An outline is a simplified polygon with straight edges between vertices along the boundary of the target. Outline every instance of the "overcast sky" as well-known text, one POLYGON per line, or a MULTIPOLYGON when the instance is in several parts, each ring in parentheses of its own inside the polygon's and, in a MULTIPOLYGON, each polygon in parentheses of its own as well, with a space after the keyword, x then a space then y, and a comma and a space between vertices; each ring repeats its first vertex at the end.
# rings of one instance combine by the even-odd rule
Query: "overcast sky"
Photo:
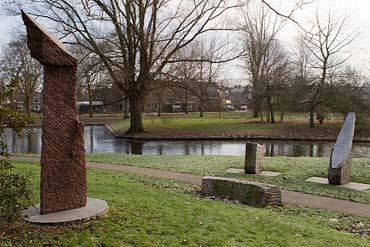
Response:
MULTIPOLYGON (((311 20, 315 17, 315 13, 317 9, 322 17, 331 9, 332 13, 340 16, 345 14, 350 16, 350 21, 354 28, 358 28, 360 30, 360 34, 356 41, 352 44, 350 48, 353 52, 353 55, 350 61, 352 64, 362 68, 370 68, 370 0, 316 0, 313 4, 307 5, 302 9, 298 10, 294 13, 294 17, 300 24, 306 28, 309 28, 309 20, 311 20)), ((20 18, 11 17, 7 17, 4 13, 0 12, 0 46, 2 46, 9 40, 11 31, 15 29, 23 28, 21 24, 20 18)), ((279 37, 287 47, 292 47, 298 34, 298 28, 292 23, 288 23, 284 28, 280 34, 279 37)), ((269 0, 270 4, 283 13, 289 13, 295 0, 269 0)), ((236 79, 240 77, 241 72, 234 73, 234 71, 228 69, 228 71, 233 71, 228 76, 236 79)), ((240 69, 235 68, 235 72, 240 69)))

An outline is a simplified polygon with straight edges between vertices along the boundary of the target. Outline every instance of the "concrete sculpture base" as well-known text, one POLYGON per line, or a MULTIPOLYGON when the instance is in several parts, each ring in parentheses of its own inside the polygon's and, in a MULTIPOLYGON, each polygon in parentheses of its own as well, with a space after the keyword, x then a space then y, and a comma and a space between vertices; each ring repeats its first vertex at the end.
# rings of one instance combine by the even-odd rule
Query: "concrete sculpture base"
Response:
POLYGON ((50 225, 57 225, 72 224, 76 223, 85 222, 98 218, 105 214, 108 210, 108 206, 107 202, 99 199, 93 198, 88 198, 86 206, 84 207, 63 211, 53 213, 45 214, 40 214, 40 206, 38 205, 35 207, 31 207, 23 212, 23 216, 25 220, 33 224, 50 225))
MULTIPOLYGON (((338 185, 338 187, 344 188, 351 189, 359 191, 363 191, 368 190, 370 189, 370 184, 358 183, 352 182, 350 182, 342 185, 338 185)), ((312 182, 314 183, 328 185, 329 183, 329 182, 327 178, 317 177, 311 177, 307 179, 304 181, 312 182)))

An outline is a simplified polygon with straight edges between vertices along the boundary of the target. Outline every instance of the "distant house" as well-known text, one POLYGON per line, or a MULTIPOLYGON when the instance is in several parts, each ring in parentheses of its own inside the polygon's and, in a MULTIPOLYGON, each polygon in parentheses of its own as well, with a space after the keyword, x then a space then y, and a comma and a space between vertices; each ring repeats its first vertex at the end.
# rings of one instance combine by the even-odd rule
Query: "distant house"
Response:
POLYGON ((250 109, 251 107, 251 93, 252 89, 251 86, 247 85, 247 86, 236 85, 236 86, 226 88, 225 91, 227 92, 225 96, 227 99, 231 100, 232 104, 233 105, 235 109, 243 110, 250 109))
MULTIPOLYGON (((33 112, 40 113, 43 111, 43 93, 41 92, 36 92, 34 93, 33 93, 30 104, 31 111, 33 112)), ((10 102, 9 98, 5 103, 11 105, 13 105, 18 111, 23 112, 25 111, 25 106, 24 97, 23 93, 19 90, 15 92, 14 97, 14 102, 10 102)))
MULTIPOLYGON (((144 107, 144 112, 156 112, 161 105, 161 112, 192 112, 199 111, 200 106, 200 102, 198 97, 192 95, 190 91, 186 92, 183 88, 178 88, 175 87, 171 88, 162 88, 156 91, 152 91, 147 95, 146 100, 144 107)), ((220 103, 220 95, 216 84, 212 84, 214 85, 209 86, 206 92, 204 92, 204 111, 218 111, 220 103)))
POLYGON ((36 92, 33 97, 31 105, 31 110, 34 112, 41 113, 43 110, 43 94, 38 92, 36 92))
MULTIPOLYGON (((89 101, 79 101, 78 103, 77 101, 77 106, 79 113, 83 114, 84 113, 88 113, 90 108, 90 104, 89 101)), ((105 111, 104 106, 104 102, 102 101, 92 101, 93 112, 96 113, 104 113, 105 111)))
MULTIPOLYGON (((103 101, 104 103, 104 109, 106 113, 121 113, 123 112, 125 107, 125 103, 128 104, 128 103, 127 99, 125 102, 125 95, 114 85, 111 87, 107 87, 98 89, 95 93, 93 98, 97 101, 103 101)), ((84 101, 86 98, 85 96, 84 101)))

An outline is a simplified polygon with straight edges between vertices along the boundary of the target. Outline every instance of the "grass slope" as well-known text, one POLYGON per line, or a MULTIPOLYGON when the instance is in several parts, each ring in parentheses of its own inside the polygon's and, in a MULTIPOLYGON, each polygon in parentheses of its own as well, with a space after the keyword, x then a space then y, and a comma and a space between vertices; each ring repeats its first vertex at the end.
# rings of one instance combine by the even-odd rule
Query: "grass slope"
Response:
MULTIPOLYGON (((243 168, 243 157, 221 156, 156 156, 113 154, 91 154, 87 156, 90 161, 115 164, 124 164, 132 166, 142 167, 188 173, 204 176, 209 175, 232 177, 262 182, 277 185, 283 188, 294 191, 300 191, 308 193, 350 200, 363 203, 370 203, 370 190, 366 191, 356 191, 331 185, 322 185, 304 181, 308 178, 313 176, 326 177, 329 162, 328 158, 287 157, 264 157, 263 170, 279 172, 283 172, 282 176, 271 178, 253 175, 237 174, 226 174, 227 168, 243 168)), ((354 159, 352 173, 351 181, 362 183, 370 183, 369 179, 370 173, 370 158, 363 158, 361 159, 354 159)))
MULTIPOLYGON (((348 233, 337 231, 330 226, 332 217, 338 218, 340 223, 345 225, 361 220, 366 224, 370 224, 366 219, 345 217, 326 212, 297 208, 258 209, 242 205, 227 204, 197 197, 183 192, 190 190, 185 185, 165 180, 155 180, 151 178, 115 172, 96 170, 89 170, 88 175, 89 196, 101 198, 107 200, 110 206, 110 211, 107 216, 90 224, 79 227, 59 228, 44 228, 25 224, 20 222, 10 225, 0 224, 0 246, 275 246, 370 246, 370 240, 355 237, 348 233)), ((38 165, 22 164, 16 164, 17 172, 30 174, 35 195, 39 194, 39 169, 38 165)))

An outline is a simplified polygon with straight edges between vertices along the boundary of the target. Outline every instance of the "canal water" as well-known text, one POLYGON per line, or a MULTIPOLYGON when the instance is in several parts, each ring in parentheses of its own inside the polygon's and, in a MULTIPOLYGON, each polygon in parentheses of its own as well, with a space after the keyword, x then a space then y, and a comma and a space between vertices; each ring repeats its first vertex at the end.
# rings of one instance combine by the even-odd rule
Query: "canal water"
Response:
MULTIPOLYGON (((118 153, 133 154, 156 155, 221 155, 242 156, 245 152, 245 141, 135 141, 115 138, 104 126, 86 126, 84 134, 85 148, 86 152, 91 153, 118 153)), ((254 140, 265 146, 266 152, 265 156, 292 156, 297 157, 301 156, 314 157, 329 157, 334 143, 328 142, 312 142, 290 141, 280 141, 254 140)), ((10 152, 27 153, 41 153, 41 128, 30 128, 23 130, 20 137, 10 129, 6 129, 2 136, 6 143, 10 152)), ((370 157, 370 143, 354 143, 352 151, 356 157, 370 157)))

